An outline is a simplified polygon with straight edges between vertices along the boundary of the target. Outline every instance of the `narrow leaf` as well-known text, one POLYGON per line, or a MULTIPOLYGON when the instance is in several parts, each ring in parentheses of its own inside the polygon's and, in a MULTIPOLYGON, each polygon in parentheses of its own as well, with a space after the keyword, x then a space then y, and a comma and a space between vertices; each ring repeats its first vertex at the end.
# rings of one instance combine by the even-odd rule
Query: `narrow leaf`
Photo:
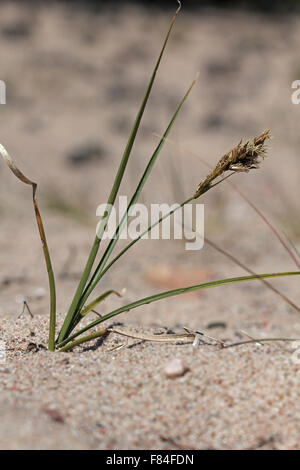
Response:
POLYGON ((81 317, 83 317, 85 316, 96 307, 99 303, 103 302, 106 298, 112 294, 114 294, 118 296, 118 297, 122 297, 121 296, 117 291, 113 290, 109 290, 105 292, 88 304, 81 312, 81 317))
POLYGON ((104 336, 109 333, 109 331, 105 329, 104 329, 91 334, 81 338, 69 344, 68 344, 60 349, 59 352, 64 352, 68 351, 72 349, 76 346, 81 344, 95 339, 99 337, 104 336))
POLYGON ((38 203, 36 195, 37 188, 37 184, 29 179, 18 169, 13 160, 4 147, 0 143, 0 154, 7 165, 17 178, 24 183, 32 186, 33 194, 33 202, 35 214, 43 249, 48 275, 50 294, 50 313, 49 336, 49 342, 48 344, 49 350, 54 351, 55 347, 55 334, 56 312, 56 295, 55 280, 49 251, 42 220, 38 206, 38 203))

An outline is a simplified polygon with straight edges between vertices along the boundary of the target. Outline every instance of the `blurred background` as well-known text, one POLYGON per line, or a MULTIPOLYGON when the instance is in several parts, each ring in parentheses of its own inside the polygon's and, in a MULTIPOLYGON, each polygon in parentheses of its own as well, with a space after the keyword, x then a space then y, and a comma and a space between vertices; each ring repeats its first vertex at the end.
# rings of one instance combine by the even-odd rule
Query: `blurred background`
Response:
MULTIPOLYGON (((94 236, 96 207, 105 201, 137 110, 170 20, 177 5, 175 1, 121 1, 0 2, 0 79, 7 83, 7 104, 0 106, 0 138, 26 175, 38 182, 40 202, 56 272, 60 281, 59 304, 62 311, 66 308, 94 236)), ((299 127, 300 105, 293 105, 291 83, 300 78, 300 1, 227 1, 202 2, 186 0, 178 18, 164 57, 120 193, 130 195, 157 142, 156 134, 162 133, 181 98, 198 71, 199 80, 175 125, 141 198, 141 202, 180 202, 192 194, 206 171, 197 155, 213 164, 240 141, 258 135, 267 128, 273 133, 268 157, 259 171, 233 177, 234 181, 283 233, 287 234, 299 245, 299 196, 300 140, 299 127)), ((2 163, 0 169, 0 290, 0 315, 16 315, 21 307, 15 304, 23 298, 30 300, 33 310, 47 313, 46 275, 31 204, 31 191, 15 179, 2 163)), ((142 241, 106 279, 101 290, 113 281, 115 289, 127 288, 126 301, 162 288, 237 274, 244 274, 242 270, 206 246, 201 252, 185 252, 183 242, 142 241)), ((204 197, 206 235, 260 272, 291 269, 293 265, 270 231, 242 199, 225 183, 204 197)), ((264 309, 270 309, 275 297, 253 286, 234 291, 239 305, 256 306, 251 293, 263 292, 264 309)), ((230 309, 230 298, 224 299, 221 290, 214 293, 220 315, 230 309)), ((159 306, 161 313, 179 305, 178 300, 159 306)), ((281 281, 288 292, 297 297, 295 285, 288 285, 281 281)), ((210 297, 203 296, 201 304, 212 310, 210 297)), ((198 309, 200 300, 196 297, 191 300, 198 309)))

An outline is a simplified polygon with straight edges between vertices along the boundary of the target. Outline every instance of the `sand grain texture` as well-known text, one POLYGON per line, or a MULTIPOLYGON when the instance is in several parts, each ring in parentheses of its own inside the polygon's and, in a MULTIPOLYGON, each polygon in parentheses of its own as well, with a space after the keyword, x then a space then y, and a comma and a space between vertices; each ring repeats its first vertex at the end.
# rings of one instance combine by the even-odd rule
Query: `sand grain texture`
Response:
MULTIPOLYGON (((6 363, 0 365, 0 449, 300 449, 300 364, 295 360, 294 347, 289 344, 250 345, 221 351, 215 346, 142 342, 113 335, 70 352, 53 354, 39 347, 27 352, 29 343, 46 345, 48 317, 47 279, 32 208, 31 189, 21 185, 2 164, 0 168, 0 339, 7 347, 6 363), (169 380, 163 369, 176 356, 189 368, 183 376, 169 380), (23 298, 28 300, 34 319, 26 312, 19 318, 23 298)), ((38 182, 40 203, 58 284, 58 311, 66 313, 98 223, 95 213, 97 205, 105 201, 148 76, 170 17, 165 11, 151 14, 142 8, 127 8, 95 14, 58 5, 36 8, 33 13, 26 4, 0 3, 0 34, 1 78, 7 82, 7 105, 0 107, 1 141, 27 176, 38 182), (101 148, 97 158, 88 158, 87 148, 101 148), (20 32, 15 38, 8 32, 17 24, 20 32), (80 155, 80 163, 72 164, 73 155, 80 155)), ((161 133, 196 72, 200 72, 199 81, 170 135, 178 144, 165 146, 140 202, 179 202, 193 193, 207 170, 183 149, 187 147, 213 163, 242 139, 252 138, 269 127, 274 135, 268 157, 260 170, 234 179, 267 216, 299 243, 299 163, 300 141, 298 124, 300 108, 291 103, 291 81, 299 79, 300 19, 296 16, 265 17, 261 15, 210 10, 194 15, 181 12, 159 73, 121 193, 131 195, 137 176, 141 174, 157 141, 152 133, 161 133)), ((173 298, 137 309, 114 319, 134 331, 150 333, 182 332, 185 326, 227 341, 241 341, 240 329, 255 337, 282 336, 300 337, 300 317, 257 281, 248 284, 211 289, 195 295, 173 298), (223 327, 208 328, 212 322, 223 327)), ((101 313, 188 280, 218 279, 246 273, 207 246, 200 252, 186 252, 181 241, 143 240, 105 276, 97 294, 111 288, 124 293, 122 299, 111 296, 101 307, 101 313), (167 280, 153 272, 177 265, 167 280)), ((204 197, 207 236, 235 254, 257 272, 293 270, 294 266, 267 228, 226 184, 204 197)), ((274 280, 274 284, 300 305, 298 279, 274 280)), ((59 327, 64 316, 58 315, 59 327)))

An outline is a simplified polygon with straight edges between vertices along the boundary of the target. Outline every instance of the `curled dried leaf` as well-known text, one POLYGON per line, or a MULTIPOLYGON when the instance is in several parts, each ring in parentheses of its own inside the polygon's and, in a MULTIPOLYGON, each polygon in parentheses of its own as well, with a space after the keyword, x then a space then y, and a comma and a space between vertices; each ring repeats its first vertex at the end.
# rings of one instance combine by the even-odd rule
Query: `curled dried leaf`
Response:
POLYGON ((19 169, 10 155, 2 144, 0 144, 0 154, 7 165, 17 178, 24 183, 32 186, 33 196, 33 202, 36 219, 43 249, 46 266, 47 268, 50 292, 50 315, 49 338, 49 349, 53 351, 55 348, 55 332, 56 310, 56 295, 55 282, 50 255, 42 220, 40 213, 36 196, 37 184, 25 176, 19 169))
POLYGON ((35 192, 37 185, 32 181, 25 176, 18 168, 12 158, 7 151, 4 146, 0 143, 0 154, 7 165, 17 178, 20 180, 24 183, 32 186, 34 191, 35 192))

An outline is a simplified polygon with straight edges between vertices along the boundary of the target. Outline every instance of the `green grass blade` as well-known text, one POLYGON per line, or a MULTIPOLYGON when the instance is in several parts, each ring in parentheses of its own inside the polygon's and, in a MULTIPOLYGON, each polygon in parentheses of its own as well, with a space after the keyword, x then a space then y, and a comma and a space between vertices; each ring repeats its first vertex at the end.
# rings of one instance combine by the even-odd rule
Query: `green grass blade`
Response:
POLYGON ((142 118, 150 95, 157 72, 164 52, 170 35, 177 16, 180 10, 180 6, 175 13, 173 17, 157 61, 155 66, 151 77, 144 97, 141 106, 139 110, 128 140, 119 168, 117 172, 112 190, 108 199, 108 204, 113 205, 115 201, 128 161, 140 124, 142 118))
POLYGON ((121 296, 117 291, 113 290, 109 290, 105 292, 88 304, 86 307, 81 310, 81 317, 83 317, 85 316, 91 311, 100 303, 104 301, 107 297, 113 294, 117 295, 118 297, 122 297, 121 296))
POLYGON ((84 271, 77 288, 73 299, 71 305, 69 309, 58 337, 58 342, 62 340, 66 335, 69 328, 72 323, 77 307, 79 301, 87 281, 93 265, 96 256, 99 248, 100 240, 96 237, 94 242, 86 264, 84 271))
POLYGON ((119 188, 121 184, 128 161, 132 150, 139 127, 148 101, 153 85, 160 63, 177 16, 180 10, 179 6, 173 17, 157 61, 154 68, 141 105, 137 115, 124 151, 114 182, 112 189, 107 202, 107 209, 101 224, 100 225, 85 267, 83 274, 79 283, 70 307, 64 322, 57 341, 61 341, 67 335, 74 318, 78 310, 78 305, 90 274, 97 254, 99 249, 100 242, 106 227, 110 214, 112 205, 114 204, 119 188))
POLYGON ((65 352, 72 349, 76 346, 81 344, 95 339, 102 336, 106 335, 108 332, 108 330, 104 329, 83 337, 73 342, 68 344, 60 349, 59 352, 65 352))
POLYGON ((55 339, 56 317, 56 290, 54 273, 53 271, 50 254, 47 242, 43 224, 41 216, 39 211, 37 199, 35 195, 36 187, 33 191, 33 201, 36 217, 38 227, 43 249, 44 255, 48 276, 49 287, 50 295, 50 311, 49 330, 49 334, 48 347, 50 351, 55 351, 55 339))
POLYGON ((60 343, 57 347, 62 347, 67 343, 91 328, 113 317, 122 313, 150 303, 170 297, 203 289, 236 283, 266 278, 272 278, 290 276, 300 275, 300 271, 293 272, 270 273, 257 275, 253 275, 230 278, 214 281, 212 281, 183 288, 174 289, 143 298, 119 308, 109 313, 89 324, 71 336, 66 340, 60 343))

